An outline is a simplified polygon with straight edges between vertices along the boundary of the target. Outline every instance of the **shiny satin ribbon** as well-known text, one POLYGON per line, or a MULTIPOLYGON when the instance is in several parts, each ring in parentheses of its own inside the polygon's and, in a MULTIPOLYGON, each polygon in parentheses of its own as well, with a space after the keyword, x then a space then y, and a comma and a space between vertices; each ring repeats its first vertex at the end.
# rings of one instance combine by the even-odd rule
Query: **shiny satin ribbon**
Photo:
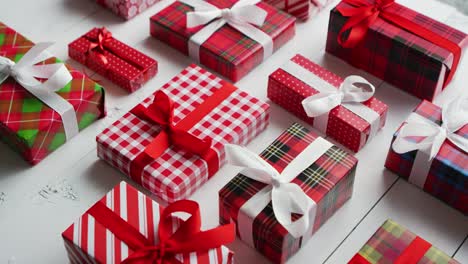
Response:
POLYGON ((221 9, 203 0, 178 0, 181 2, 194 8, 194 12, 187 12, 187 28, 192 28, 205 25, 202 29, 193 35, 190 39, 188 44, 189 56, 200 63, 200 48, 204 42, 210 38, 217 30, 226 24, 231 26, 243 34, 260 44, 263 48, 263 56, 264 60, 273 54, 273 39, 267 34, 255 26, 262 27, 268 14, 264 9, 255 5, 262 0, 239 0, 230 8, 221 9))
POLYGON ((95 56, 103 65, 107 66, 109 62, 107 57, 104 53, 105 51, 105 47, 104 45, 112 39, 112 33, 108 31, 104 26, 103 28, 99 29, 97 38, 96 39, 92 39, 88 38, 90 42, 86 54, 87 57, 91 56, 95 56))
POLYGON ((0 84, 10 77, 14 78, 21 86, 38 99, 58 113, 62 120, 65 136, 68 141, 79 132, 78 124, 74 108, 70 103, 56 93, 58 91, 67 85, 72 80, 72 76, 63 63, 45 64, 35 65, 53 57, 47 50, 54 43, 39 43, 34 46, 16 63, 8 58, 0 56, 0 84), (38 79, 47 79, 41 83, 38 79))
POLYGON ((246 168, 240 173, 249 178, 263 183, 267 185, 259 191, 243 204, 239 211, 237 221, 239 234, 242 240, 254 247, 253 232, 253 224, 254 220, 271 201, 274 214, 277 220, 293 237, 298 238, 305 235, 311 235, 316 215, 317 205, 298 185, 291 182, 301 173, 314 163, 330 149, 334 145, 319 136, 287 165, 281 173, 259 156, 245 148, 235 145, 225 145, 227 163, 246 168), (294 222, 291 219, 292 214, 301 214, 302 216, 294 222))
POLYGON ((329 112, 334 108, 340 105, 352 112, 363 119, 370 124, 370 130, 368 139, 373 138, 380 128, 380 115, 372 109, 360 103, 370 99, 375 94, 375 87, 365 79, 359 76, 350 76, 345 79, 338 89, 318 76, 294 62, 290 60, 280 68, 314 89, 319 91, 319 93, 311 96, 302 101, 303 108, 308 116, 314 118, 313 126, 326 135, 329 117, 329 112), (371 91, 367 91, 355 85, 357 84, 363 84, 369 87, 371 91))
POLYGON ((468 98, 463 97, 455 100, 447 104, 442 110, 442 125, 440 126, 432 121, 415 113, 412 113, 401 128, 395 140, 392 145, 393 150, 397 153, 401 154, 416 150, 417 152, 412 168, 409 181, 423 189, 433 161, 437 155, 445 141, 447 140, 466 153, 468 150, 468 139, 455 133, 468 123, 468 98), (419 142, 411 141, 415 137, 423 137, 424 139, 419 142))
POLYGON ((455 43, 444 37, 439 35, 424 27, 419 25, 408 19, 395 13, 387 11, 390 7, 398 4, 393 0, 374 0, 374 3, 371 3, 367 0, 343 0, 343 2, 352 6, 350 7, 337 6, 337 10, 345 17, 350 17, 338 34, 338 43, 345 48, 353 48, 364 39, 370 26, 379 18, 385 21, 410 32, 434 44, 447 50, 452 53, 454 57, 451 69, 444 83, 444 87, 451 81, 457 69, 461 56, 462 48, 455 43), (350 33, 345 37, 346 32, 350 33))
POLYGON ((175 255, 196 252, 204 252, 224 245, 233 242, 235 238, 235 224, 229 224, 205 231, 201 231, 201 219, 199 206, 196 202, 187 200, 180 200, 169 205, 162 211, 158 227, 158 237, 159 241, 155 244, 101 202, 96 203, 93 207, 88 210, 88 214, 94 217, 96 221, 102 225, 123 242, 133 251, 121 264, 182 264, 182 262, 176 259, 175 255), (173 213, 186 213, 190 215, 186 221, 181 220, 180 226, 173 232, 173 222, 171 218, 173 213))

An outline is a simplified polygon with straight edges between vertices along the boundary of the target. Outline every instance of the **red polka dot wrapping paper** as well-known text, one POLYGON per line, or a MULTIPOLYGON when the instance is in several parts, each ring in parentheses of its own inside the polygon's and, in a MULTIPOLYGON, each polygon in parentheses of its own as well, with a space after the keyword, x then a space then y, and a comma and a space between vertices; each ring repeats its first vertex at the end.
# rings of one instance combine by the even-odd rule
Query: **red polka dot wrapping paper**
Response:
MULTIPOLYGON (((28 92, 11 77, 0 85, 0 138, 22 155, 25 160, 34 165, 38 163, 58 148, 65 143, 65 135, 62 121, 60 115, 48 106, 28 92)), ((72 76, 72 81, 61 89, 57 93, 74 107, 80 131, 87 127, 95 121, 105 115, 104 97, 105 98, 104 88, 67 64, 66 66, 72 76)), ((0 55, 8 58, 16 62, 34 46, 33 42, 6 25, 0 22, 0 55)), ((47 64, 61 62, 56 58, 52 58, 40 64, 47 64)))
POLYGON ((130 92, 134 92, 157 74, 158 69, 158 65, 157 61, 151 58, 131 47, 112 37, 112 38, 104 42, 104 51, 101 51, 96 48, 89 52, 89 46, 92 42, 96 42, 100 29, 94 28, 87 33, 76 40, 69 44, 69 56, 73 59, 85 65, 91 69, 104 76, 114 83, 130 92), (98 55, 104 55, 109 63, 105 64, 99 59, 98 55))
POLYGON ((134 17, 147 9, 158 2, 160 0, 97 0, 97 3, 111 10, 116 14, 128 20, 134 17))
POLYGON ((311 16, 315 15, 323 9, 324 7, 332 2, 332 0, 264 0, 262 1, 271 5, 292 15, 301 20, 308 20, 311 16))
MULTIPOLYGON (((315 94, 319 93, 319 91, 298 79, 284 70, 280 68, 269 76, 268 89, 268 97, 274 102, 308 123, 313 126, 314 124, 314 118, 308 117, 302 105, 302 101, 306 98, 315 94)), ((330 111, 326 135, 329 136, 352 151, 357 152, 365 145, 368 139, 370 131, 370 124, 359 116, 342 106, 338 106, 330 111)), ((308 59, 300 55, 297 55, 291 59, 295 63, 306 69, 337 88, 338 88, 343 81, 341 77, 316 64, 308 59)), ((378 113, 380 117, 380 129, 385 125, 388 108, 388 106, 374 97, 363 103, 363 104, 378 113)))
MULTIPOLYGON (((228 25, 225 25, 219 29, 206 41, 200 46, 200 63, 212 70, 217 72, 235 83, 241 79, 256 67, 262 63, 263 59, 263 49, 261 45, 228 25)), ((151 35, 188 56, 188 45, 190 37, 202 29, 202 26, 191 29, 186 29, 187 13, 193 11, 194 8, 177 1, 150 18, 151 35)), ((272 38, 274 51, 278 49, 295 36, 295 18, 267 4, 261 2, 256 5, 268 12, 264 26, 258 27, 272 38)), ((207 2, 220 8, 231 8, 238 0, 207 0, 207 2)))

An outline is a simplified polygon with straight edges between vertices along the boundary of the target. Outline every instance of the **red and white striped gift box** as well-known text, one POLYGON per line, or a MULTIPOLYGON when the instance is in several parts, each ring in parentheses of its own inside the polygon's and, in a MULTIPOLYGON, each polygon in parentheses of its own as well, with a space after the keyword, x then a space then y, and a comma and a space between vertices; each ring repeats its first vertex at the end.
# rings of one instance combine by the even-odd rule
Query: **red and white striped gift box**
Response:
MULTIPOLYGON (((76 264, 88 263, 93 264, 100 263, 113 264, 120 263, 126 259, 133 251, 129 248, 127 244, 118 239, 112 232, 98 221, 87 211, 81 217, 62 233, 68 255, 71 263, 76 264)), ((151 199, 124 182, 123 181, 98 202, 103 204, 130 225, 155 244, 158 244, 158 226, 161 213, 164 208, 151 199)), ((233 264, 233 253, 227 248, 223 246, 209 251, 175 255, 175 258, 184 264, 233 264)), ((179 219, 175 217, 172 218, 175 231, 178 227, 179 219)))
MULTIPOLYGON (((165 201, 170 202, 186 198, 194 192, 209 179, 207 163, 199 157, 172 147, 168 148, 161 156, 145 166, 141 175, 130 175, 131 164, 159 133, 161 127, 148 123, 129 112, 97 136, 98 150, 98 156, 109 163, 153 193, 159 198, 165 201)), ((224 145, 228 143, 232 144, 245 145, 267 127, 269 118, 269 105, 253 97, 242 91, 236 89, 232 93, 199 122, 189 130, 191 134, 201 139, 212 139, 212 147, 218 155, 220 166, 225 162, 224 145)), ((215 92, 225 86, 230 84, 207 71, 193 64, 185 69, 161 88, 174 102, 174 116, 173 123, 176 124, 182 120, 215 92)), ((154 94, 141 103, 145 108, 154 100, 154 94)))

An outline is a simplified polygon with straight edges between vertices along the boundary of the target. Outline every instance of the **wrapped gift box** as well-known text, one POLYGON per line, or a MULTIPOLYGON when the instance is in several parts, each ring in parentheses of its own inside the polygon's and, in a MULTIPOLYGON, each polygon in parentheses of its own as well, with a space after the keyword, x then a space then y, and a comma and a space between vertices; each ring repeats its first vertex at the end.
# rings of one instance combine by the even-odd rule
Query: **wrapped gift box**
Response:
MULTIPOLYGON (((309 83, 303 82, 312 79, 305 74, 312 74, 316 77, 320 78, 320 82, 325 82, 338 89, 343 82, 342 78, 314 63, 301 55, 297 55, 287 63, 269 76, 268 91, 268 97, 274 102, 334 139, 351 150, 355 152, 359 151, 366 143, 370 137, 371 131, 371 124, 344 106, 340 105, 332 109, 329 113, 326 125, 312 117, 308 116, 302 104, 303 100, 313 95, 318 94, 323 85, 312 87, 309 83)), ((385 124, 388 106, 374 97, 373 97, 362 103, 362 107, 369 109, 380 117, 374 120, 376 128, 381 129, 385 124)))
MULTIPOLYGON (((134 240, 146 240, 147 246, 157 246, 161 241, 158 233, 165 208, 124 182, 122 182, 108 193, 61 234, 63 238, 70 262, 74 264, 93 263, 121 263, 138 251, 140 242, 134 240), (121 233, 122 229, 132 234, 137 233, 133 238, 121 233)), ((220 246, 206 251, 178 254, 172 256, 184 264, 209 264, 222 263, 233 264, 233 252, 224 246, 220 246)), ((173 226, 176 231, 184 222, 175 216, 169 216, 165 221, 173 226)), ((147 263, 157 263, 150 260, 147 263)))
MULTIPOLYGON (((445 202, 465 214, 468 214, 468 153, 454 144, 447 138, 442 144, 433 161, 423 151, 415 150, 400 154, 395 151, 391 146, 386 160, 385 167, 434 196, 445 202), (421 159, 425 166, 419 165, 414 165, 417 159, 421 159), (426 167, 430 169, 426 172, 422 167, 426 167)), ((427 101, 422 101, 410 116, 406 122, 404 122, 394 135, 392 142, 396 142, 395 141, 402 128, 408 121, 414 117, 419 116, 440 126, 442 123, 442 108, 427 101)), ((468 140, 468 123, 454 133, 468 140)), ((415 137, 410 139, 418 143, 425 139, 422 137, 415 137)), ((425 132, 427 129, 422 128, 420 132, 425 132)), ((457 114, 463 115, 463 111, 457 114)))
MULTIPOLYGON (((201 46, 195 60, 235 82, 242 78, 264 60, 265 51, 261 44, 248 37, 229 25, 224 25, 211 35, 201 46)), ((187 28, 187 13, 193 11, 194 8, 177 0, 176 2, 166 8, 155 15, 151 19, 151 35, 164 42, 186 55, 190 55, 190 45, 194 43, 193 38, 198 33, 208 26, 200 26, 192 28, 187 28)), ((267 15, 266 19, 263 25, 258 28, 269 36, 273 41, 273 50, 276 51, 294 36, 295 32, 295 18, 264 3, 258 3, 257 6, 266 11, 267 15)), ((211 4, 219 8, 231 8, 238 0, 207 0, 206 2, 211 4)))
MULTIPOLYGON (((356 67, 364 70, 405 91, 417 97, 431 101, 443 90, 450 80, 449 75, 454 74, 458 63, 454 60, 455 56, 450 50, 424 38, 419 34, 415 34, 403 27, 397 25, 393 22, 389 22, 388 17, 392 17, 397 21, 408 23, 413 27, 418 27, 417 32, 430 30, 433 34, 443 38, 445 42, 450 42, 457 49, 465 47, 468 39, 466 34, 399 4, 394 3, 382 8, 377 6, 375 10, 381 8, 384 12, 379 13, 379 17, 371 23, 367 34, 356 43, 348 45, 338 42, 339 34, 343 27, 350 19, 339 11, 354 7, 347 0, 343 0, 331 11, 328 32, 326 51, 342 59, 356 67)), ((371 8, 379 1, 373 0, 358 0, 371 8)), ((366 12, 359 12, 356 14, 361 15, 366 12)), ((348 29, 344 35, 349 35, 348 29)), ((382 5, 384 1, 380 1, 382 5)))
MULTIPOLYGON (((173 101, 173 124, 183 123, 192 135, 201 139, 212 141, 210 149, 216 152, 217 161, 216 168, 224 165, 224 144, 228 143, 239 144, 246 144, 267 127, 269 116, 269 105, 239 90, 227 82, 217 77, 196 65, 191 65, 162 87, 161 91, 167 94, 173 101), (222 101, 212 104, 212 109, 203 113, 201 109, 214 99, 222 101), (191 119, 194 115, 199 117, 196 124, 186 125, 186 121, 191 119)), ((139 159, 160 133, 161 125, 151 123, 137 116, 135 110, 142 107, 146 108, 153 102, 155 95, 146 99, 139 105, 97 136, 98 150, 99 157, 112 165, 163 200, 170 202, 185 198, 191 194, 210 178, 215 171, 209 171, 210 167, 207 161, 199 156, 191 154, 183 149, 172 146, 165 149, 158 158, 143 162, 139 159), (145 166, 142 171, 132 169, 139 164, 145 166)))
POLYGON ((321 11, 323 8, 331 2, 331 0, 263 0, 264 2, 269 4, 292 15, 301 20, 305 20, 321 11))
POLYGON ((128 20, 134 17, 159 1, 160 0, 97 0, 97 3, 111 10, 116 14, 128 20))
MULTIPOLYGON (((65 143, 66 139, 63 123, 60 115, 47 105, 30 93, 10 76, 0 86, 0 138, 23 156, 25 160, 32 164, 37 164, 49 154, 65 143)), ((72 81, 56 93, 71 104, 75 111, 79 130, 84 129, 96 120, 105 116, 104 101, 104 90, 101 86, 68 65, 66 66, 72 76, 72 81)), ((35 44, 11 28, 0 22, 0 55, 13 61, 18 62, 35 44)), ((57 58, 50 58, 40 64, 49 64, 60 62, 57 58)))
POLYGON ((455 260, 431 244, 410 231, 406 228, 391 220, 387 220, 383 224, 374 234, 361 249, 348 263, 349 264, 394 263, 420 263, 443 264, 460 264, 455 260))
POLYGON ((292 180, 292 184, 297 184, 308 197, 316 203, 315 212, 308 215, 311 224, 307 231, 302 237, 296 238, 287 231, 278 221, 273 212, 271 200, 265 208, 258 205, 259 215, 251 214, 246 205, 256 195, 262 193, 266 185, 250 178, 241 173, 236 176, 224 187, 219 191, 220 215, 220 223, 226 223, 235 222, 237 226, 237 232, 242 240, 259 251, 275 263, 283 263, 303 246, 302 245, 351 197, 352 193, 356 167, 358 162, 355 157, 326 141, 304 127, 296 123, 291 126, 260 154, 261 158, 265 160, 279 172, 283 171, 293 159, 297 158, 303 151, 313 144, 326 142, 330 147, 324 150, 325 154, 318 156, 316 162, 312 164, 302 164, 309 167, 292 180))
POLYGON ((156 61, 133 48, 112 37, 112 34, 104 28, 94 28, 76 40, 69 44, 69 56, 73 59, 85 65, 100 74, 106 77, 116 84, 131 92, 139 89, 142 85, 155 76, 158 70, 158 65, 156 61))

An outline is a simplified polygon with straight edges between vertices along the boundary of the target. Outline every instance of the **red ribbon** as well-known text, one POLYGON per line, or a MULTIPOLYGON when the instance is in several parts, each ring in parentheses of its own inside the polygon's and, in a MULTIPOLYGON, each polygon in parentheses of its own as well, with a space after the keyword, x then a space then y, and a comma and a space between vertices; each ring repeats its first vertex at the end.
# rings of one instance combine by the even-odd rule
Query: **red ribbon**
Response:
POLYGON ((159 133, 145 149, 145 150, 136 157, 132 162, 130 166, 130 174, 133 179, 141 184, 141 178, 144 167, 162 155, 169 147, 174 146, 183 150, 191 154, 197 155, 207 162, 208 172, 209 178, 219 170, 219 158, 217 152, 211 148, 212 143, 211 139, 200 139, 189 132, 190 129, 207 115, 231 94, 237 89, 229 83, 225 83, 224 86, 217 90, 193 111, 175 125, 173 124, 174 110, 174 105, 171 99, 162 91, 158 91, 155 95, 153 103, 146 108, 140 104, 131 111, 134 115, 152 124, 159 125, 162 127, 159 133))
POLYGON ((95 56, 102 64, 107 66, 109 62, 107 57, 105 54, 105 49, 104 45, 112 39, 112 33, 109 31, 104 27, 98 30, 98 34, 97 38, 93 39, 89 39, 90 41, 87 52, 86 53, 87 56, 95 56))
POLYGON ((125 243, 133 252, 121 264, 183 264, 174 257, 177 254, 183 254, 193 252, 204 252, 232 242, 235 238, 235 226, 233 223, 206 231, 201 231, 201 219, 199 205, 195 202, 187 200, 180 200, 166 207, 161 214, 158 229, 158 233, 159 243, 155 245, 147 238, 136 229, 111 210, 100 201, 87 211, 98 222, 111 231, 117 238, 125 243), (186 220, 181 222, 180 226, 174 233, 173 228, 173 223, 171 213, 182 212, 187 213, 191 216, 186 220))
POLYGON ((374 0, 374 3, 371 3, 367 0, 342 0, 353 7, 348 7, 338 6, 337 9, 343 16, 349 18, 338 34, 338 43, 345 48, 350 48, 354 47, 364 39, 369 28, 378 18, 382 19, 387 22, 404 29, 432 43, 449 51, 454 55, 454 59, 452 67, 444 83, 444 87, 451 81, 457 69, 460 60, 462 49, 455 43, 403 17, 388 10, 391 6, 396 5, 395 0, 374 0), (345 32, 349 32, 349 36, 345 37, 345 32))

